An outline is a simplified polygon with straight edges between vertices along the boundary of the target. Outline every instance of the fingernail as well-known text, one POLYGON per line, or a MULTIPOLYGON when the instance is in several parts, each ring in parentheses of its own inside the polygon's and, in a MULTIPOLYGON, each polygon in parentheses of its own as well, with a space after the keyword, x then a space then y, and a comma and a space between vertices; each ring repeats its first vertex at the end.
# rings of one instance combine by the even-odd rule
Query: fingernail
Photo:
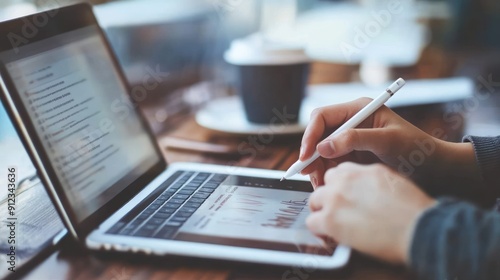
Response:
POLYGON ((318 151, 322 156, 329 157, 333 156, 335 154, 335 150, 334 145, 332 141, 327 141, 320 143, 317 147, 318 151))
POLYGON ((303 159, 304 155, 304 152, 305 148, 303 144, 300 148, 299 154, 299 158, 302 159, 303 159))

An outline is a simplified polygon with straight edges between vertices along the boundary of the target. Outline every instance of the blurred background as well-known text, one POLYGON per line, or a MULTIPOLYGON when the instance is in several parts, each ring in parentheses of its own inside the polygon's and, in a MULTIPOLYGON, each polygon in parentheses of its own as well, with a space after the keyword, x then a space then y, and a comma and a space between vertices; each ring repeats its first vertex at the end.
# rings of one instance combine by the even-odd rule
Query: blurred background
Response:
MULTIPOLYGON (((402 76, 406 79, 436 79, 458 76, 471 78, 475 84, 478 76, 494 81, 500 70, 500 30, 500 2, 491 0, 442 0, 438 1, 424 0, 181 0, 91 0, 100 23, 106 32, 131 84, 139 84, 147 68, 156 68, 169 73, 169 77, 143 103, 158 106, 147 111, 148 118, 157 134, 169 129, 169 122, 175 122, 176 116, 194 110, 207 101, 219 96, 230 95, 234 76, 230 66, 223 61, 222 56, 232 40, 257 32, 261 32, 276 40, 303 44, 313 61, 309 82, 313 85, 358 82, 366 86, 382 85, 397 76, 402 76)), ((66 0, 3 0, 0 4, 0 19, 4 20, 37 11, 82 1, 66 0)), ((4 120, 1 135, 8 133, 4 120)))

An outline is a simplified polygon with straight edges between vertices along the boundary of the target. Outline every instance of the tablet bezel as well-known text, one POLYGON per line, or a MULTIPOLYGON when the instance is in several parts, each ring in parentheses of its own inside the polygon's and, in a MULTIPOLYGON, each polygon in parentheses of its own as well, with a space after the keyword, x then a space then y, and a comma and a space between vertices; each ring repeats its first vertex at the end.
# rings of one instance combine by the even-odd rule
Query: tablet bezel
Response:
MULTIPOLYGON (((110 234, 106 231, 129 212, 156 188, 157 182, 162 182, 179 170, 187 171, 219 173, 230 175, 238 175, 259 178, 269 178, 278 180, 284 175, 282 171, 241 167, 233 167, 200 163, 190 163, 180 162, 170 164, 168 168, 161 174, 151 184, 104 222, 88 236, 86 242, 87 248, 98 251, 139 252, 155 256, 176 255, 234 261, 238 261, 285 266, 295 266, 304 268, 325 270, 342 268, 347 264, 352 251, 349 247, 338 244, 335 248, 331 256, 253 248, 188 241, 158 239, 110 234)), ((289 179, 310 182, 306 176, 295 175, 289 179)), ((314 190, 311 185, 311 192, 314 190)))

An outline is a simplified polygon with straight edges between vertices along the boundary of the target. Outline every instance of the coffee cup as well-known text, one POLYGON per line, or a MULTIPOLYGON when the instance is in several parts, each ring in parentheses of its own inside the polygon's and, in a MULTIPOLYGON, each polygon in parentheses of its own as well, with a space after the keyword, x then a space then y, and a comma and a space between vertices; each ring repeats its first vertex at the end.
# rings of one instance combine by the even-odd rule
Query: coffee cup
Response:
POLYGON ((252 123, 259 124, 292 124, 298 122, 301 103, 305 93, 309 69, 309 59, 302 46, 273 42, 258 34, 251 36, 233 41, 224 55, 225 61, 234 66, 237 72, 236 79, 236 89, 241 98, 247 120, 252 123))

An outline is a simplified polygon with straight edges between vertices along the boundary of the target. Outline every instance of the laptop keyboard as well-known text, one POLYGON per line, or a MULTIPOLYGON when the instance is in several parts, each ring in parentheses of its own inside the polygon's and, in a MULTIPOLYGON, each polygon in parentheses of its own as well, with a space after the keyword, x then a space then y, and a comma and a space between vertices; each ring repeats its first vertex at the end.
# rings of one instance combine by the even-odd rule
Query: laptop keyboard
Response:
POLYGON ((227 175, 202 172, 192 172, 178 171, 171 176, 152 193, 147 197, 119 221, 110 228, 106 233, 131 236, 150 237, 165 239, 170 239, 174 237, 178 230, 184 223, 203 203, 213 192, 227 177, 227 175))

